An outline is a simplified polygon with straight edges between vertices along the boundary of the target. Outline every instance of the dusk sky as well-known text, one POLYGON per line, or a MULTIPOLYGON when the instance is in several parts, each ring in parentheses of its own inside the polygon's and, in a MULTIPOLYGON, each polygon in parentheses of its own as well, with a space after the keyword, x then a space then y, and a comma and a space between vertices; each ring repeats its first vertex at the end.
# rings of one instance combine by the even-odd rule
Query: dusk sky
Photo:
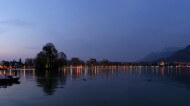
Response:
POLYGON ((105 58, 114 61, 135 61, 141 59, 152 51, 159 51, 166 47, 184 47, 190 44, 190 0, 0 0, 0 60, 6 59, 7 60, 23 58, 34 58, 39 51, 41 51, 43 45, 49 42, 54 43, 58 50, 66 53, 69 59, 72 57, 78 57, 84 60, 91 58, 96 58, 100 60, 105 58))

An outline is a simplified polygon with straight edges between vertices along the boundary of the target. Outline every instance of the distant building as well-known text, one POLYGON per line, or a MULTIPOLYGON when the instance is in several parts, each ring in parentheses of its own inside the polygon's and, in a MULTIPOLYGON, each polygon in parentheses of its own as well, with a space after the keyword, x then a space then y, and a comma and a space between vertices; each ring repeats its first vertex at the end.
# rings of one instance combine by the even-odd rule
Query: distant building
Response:
POLYGON ((100 65, 106 66, 111 64, 110 63, 109 60, 105 59, 103 59, 100 63, 100 65))
POLYGON ((76 66, 81 65, 81 62, 79 58, 72 58, 70 62, 71 65, 76 66))
POLYGON ((88 60, 87 63, 88 66, 96 66, 97 64, 97 60, 92 58, 93 59, 88 60))
POLYGON ((25 61, 25 65, 27 68, 31 68, 34 67, 35 63, 35 59, 31 58, 26 58, 25 61))

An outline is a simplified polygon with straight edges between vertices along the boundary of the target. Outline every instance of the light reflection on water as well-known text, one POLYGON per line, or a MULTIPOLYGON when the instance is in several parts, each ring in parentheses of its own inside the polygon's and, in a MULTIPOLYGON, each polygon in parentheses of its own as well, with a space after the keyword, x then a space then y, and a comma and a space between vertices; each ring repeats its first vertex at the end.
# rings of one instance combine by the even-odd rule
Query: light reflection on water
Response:
MULTIPOLYGON (((21 76, 20 84, 0 85, 0 105, 39 105, 45 105, 49 106, 54 105, 67 105, 71 106, 80 105, 88 105, 95 106, 100 105, 104 106, 111 105, 150 105, 150 106, 154 105, 171 105, 175 106, 181 105, 185 105, 189 106, 190 90, 190 69, 162 68, 112 68, 108 69, 102 68, 67 68, 53 73, 46 71, 42 73, 38 73, 33 70, 18 70, 17 76, 21 76)), ((13 70, 1 70, 0 74, 7 74, 14 75, 13 70)))

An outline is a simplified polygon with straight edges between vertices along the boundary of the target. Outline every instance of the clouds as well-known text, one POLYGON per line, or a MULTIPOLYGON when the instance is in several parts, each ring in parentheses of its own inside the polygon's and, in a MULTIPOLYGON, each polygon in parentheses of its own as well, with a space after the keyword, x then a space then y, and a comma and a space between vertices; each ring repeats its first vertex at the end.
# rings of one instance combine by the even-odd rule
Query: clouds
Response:
POLYGON ((14 18, 16 19, 0 19, 0 34, 2 35, 6 35, 6 36, 8 35, 4 33, 9 33, 8 36, 12 36, 9 34, 15 34, 19 32, 23 33, 27 30, 32 29, 32 28, 34 24, 20 19, 14 18))
POLYGON ((20 27, 32 25, 30 23, 23 21, 19 19, 8 19, 10 20, 6 20, 0 21, 0 25, 4 25, 13 26, 20 27))

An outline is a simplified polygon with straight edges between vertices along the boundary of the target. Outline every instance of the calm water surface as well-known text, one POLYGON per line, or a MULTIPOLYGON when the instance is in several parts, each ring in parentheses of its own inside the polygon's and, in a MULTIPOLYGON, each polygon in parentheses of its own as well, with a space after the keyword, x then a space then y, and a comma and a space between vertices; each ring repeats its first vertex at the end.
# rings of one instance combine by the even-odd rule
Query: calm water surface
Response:
MULTIPOLYGON (((55 106, 102 106, 137 106, 141 105, 148 106, 190 106, 190 69, 162 68, 137 68, 115 69, 88 69, 74 68, 72 69, 65 69, 55 74, 51 75, 47 72, 42 74, 38 74, 33 70, 22 70, 18 71, 18 76, 21 76, 20 84, 16 84, 0 85, 0 106, 55 106)), ((13 71, 0 71, 2 73, 13 74, 13 71)))

